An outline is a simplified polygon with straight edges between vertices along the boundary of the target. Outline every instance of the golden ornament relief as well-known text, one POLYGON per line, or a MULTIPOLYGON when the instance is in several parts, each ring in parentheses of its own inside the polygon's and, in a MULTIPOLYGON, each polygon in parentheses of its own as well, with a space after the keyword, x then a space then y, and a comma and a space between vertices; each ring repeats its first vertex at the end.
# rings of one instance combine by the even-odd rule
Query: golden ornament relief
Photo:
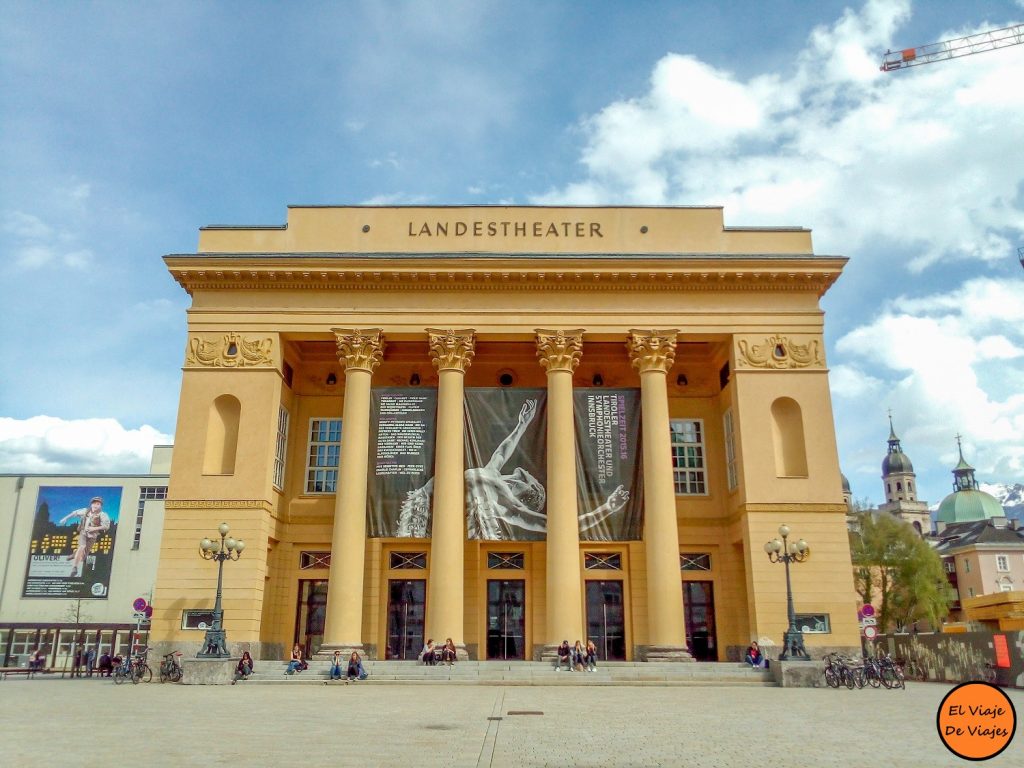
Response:
POLYGON ((438 370, 456 370, 464 372, 468 369, 475 354, 475 329, 445 330, 427 328, 429 347, 434 367, 438 370))
POLYGON ((754 343, 743 338, 737 341, 737 367, 750 367, 768 369, 789 369, 815 367, 824 367, 824 360, 821 353, 821 339, 813 338, 802 344, 782 335, 774 335, 764 339, 763 343, 754 343))
POLYGON ((245 338, 240 333, 230 332, 219 339, 211 340, 193 336, 189 338, 189 346, 186 358, 186 366, 219 367, 239 368, 244 367, 272 367, 274 363, 272 355, 273 340, 269 337, 259 338, 245 338))
POLYGON ((582 341, 583 329, 561 330, 536 329, 536 335, 537 353, 542 367, 549 371, 564 371, 573 372, 579 364, 582 353, 582 341))
POLYGON ((627 338, 626 346, 633 366, 640 374, 652 371, 666 372, 671 368, 675 361, 677 329, 651 330, 631 329, 627 338))
POLYGON ((351 329, 333 328, 336 339, 339 360, 345 364, 346 369, 364 370, 372 373, 382 360, 385 344, 382 329, 351 329))

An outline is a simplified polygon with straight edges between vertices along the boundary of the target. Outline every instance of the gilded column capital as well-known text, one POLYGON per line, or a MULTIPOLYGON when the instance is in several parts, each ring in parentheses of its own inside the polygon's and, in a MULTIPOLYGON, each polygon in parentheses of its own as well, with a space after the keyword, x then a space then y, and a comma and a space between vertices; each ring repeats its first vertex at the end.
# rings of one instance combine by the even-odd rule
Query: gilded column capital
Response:
POLYGON ((585 329, 559 330, 536 329, 536 336, 537 352, 541 366, 549 372, 554 371, 564 371, 573 372, 579 364, 582 353, 582 336, 585 329))
POLYGON ((629 353, 632 365, 641 374, 652 371, 667 373, 674 363, 675 358, 677 329, 651 330, 631 329, 627 338, 626 346, 629 353))
POLYGON ((346 369, 363 370, 372 373, 382 360, 385 346, 382 329, 353 329, 333 328, 336 339, 339 360, 344 363, 346 369))
POLYGON ((438 371, 447 370, 456 370, 464 373, 470 366, 475 353, 475 329, 450 329, 446 330, 427 328, 429 346, 433 364, 438 371))

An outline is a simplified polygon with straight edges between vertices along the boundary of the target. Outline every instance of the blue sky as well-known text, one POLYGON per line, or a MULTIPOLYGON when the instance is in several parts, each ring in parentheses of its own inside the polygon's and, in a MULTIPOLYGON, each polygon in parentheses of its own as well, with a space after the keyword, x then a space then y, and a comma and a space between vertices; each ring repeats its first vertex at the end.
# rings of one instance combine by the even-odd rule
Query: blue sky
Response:
POLYGON ((6 289, 0 352, 10 367, 0 379, 0 472, 145 471, 151 443, 168 441, 174 430, 188 298, 168 276, 161 255, 193 251, 203 224, 282 224, 287 204, 429 203, 722 204, 729 225, 797 224, 813 229, 816 251, 850 256, 846 274, 826 297, 827 341, 841 462, 857 496, 880 500, 879 471, 891 407, 926 500, 939 501, 949 488, 958 430, 982 481, 1024 482, 1024 274, 1015 257, 1024 235, 1024 46, 883 75, 877 68, 883 52, 1024 21, 1023 2, 613 2, 56 3, 7 1, 0 9, 0 277, 6 289))

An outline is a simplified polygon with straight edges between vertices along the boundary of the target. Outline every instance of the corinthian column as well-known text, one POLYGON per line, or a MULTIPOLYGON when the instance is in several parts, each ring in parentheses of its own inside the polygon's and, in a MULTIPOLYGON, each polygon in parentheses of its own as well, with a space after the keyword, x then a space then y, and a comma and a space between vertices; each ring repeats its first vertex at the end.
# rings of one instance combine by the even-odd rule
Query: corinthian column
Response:
POLYGON ((562 640, 572 641, 584 635, 580 566, 576 470, 575 434, 572 376, 581 358, 583 329, 565 331, 536 329, 536 341, 540 363, 547 373, 547 446, 546 637, 544 655, 551 655, 562 640))
POLYGON ((366 524, 367 469, 368 464, 371 380, 372 374, 383 358, 384 342, 381 329, 346 329, 334 328, 339 359, 345 366, 345 386, 341 442, 332 543, 332 549, 324 639, 319 655, 328 656, 339 649, 349 654, 351 650, 362 650, 362 619, 366 524))
POLYGON ((464 595, 465 497, 464 462, 464 375, 475 353, 474 329, 440 330, 427 328, 432 361, 439 375, 430 565, 426 622, 427 635, 440 643, 450 636, 456 646, 458 657, 465 658, 463 605, 464 595))
POLYGON ((651 661, 687 661, 693 659, 686 650, 672 458, 666 376, 674 362, 677 330, 640 330, 632 329, 626 341, 633 368, 637 369, 641 379, 642 447, 644 482, 644 537, 647 571, 648 613, 648 645, 645 655, 651 661))

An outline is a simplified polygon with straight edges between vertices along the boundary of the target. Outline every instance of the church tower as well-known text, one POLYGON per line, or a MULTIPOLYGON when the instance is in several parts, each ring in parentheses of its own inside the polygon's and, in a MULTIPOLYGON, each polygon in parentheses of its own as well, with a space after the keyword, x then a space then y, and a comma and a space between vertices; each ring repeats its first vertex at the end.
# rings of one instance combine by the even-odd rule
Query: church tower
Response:
POLYGON ((910 459, 902 450, 899 438, 895 433, 891 413, 889 414, 890 434, 888 441, 888 451, 882 463, 882 477, 886 502, 878 508, 880 513, 888 513, 912 525, 922 535, 932 532, 930 516, 926 502, 917 500, 916 477, 910 459))

